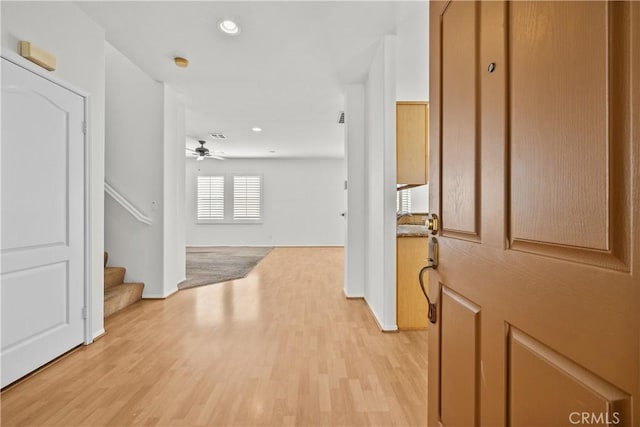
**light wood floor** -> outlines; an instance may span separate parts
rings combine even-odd
[[[426,426],[426,368],[427,340],[426,331],[380,333],[363,300],[346,300],[342,292],[343,252],[342,248],[276,248],[246,278],[233,282],[185,290],[164,301],[144,301],[110,318],[106,323],[107,335],[1,394],[2,426],[22,425],[27,426],[144,426],[148,425],[181,426],[325,425],[336,426],[378,425]]]

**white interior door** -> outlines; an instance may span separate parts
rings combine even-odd
[[[84,334],[83,306],[84,298],[84,98],[3,58],[2,63],[2,104],[1,199],[2,205],[1,232],[1,383],[3,387],[83,342]]]

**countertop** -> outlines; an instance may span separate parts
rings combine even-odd
[[[397,237],[428,237],[431,233],[425,225],[418,225],[404,224],[402,225],[397,225]]]

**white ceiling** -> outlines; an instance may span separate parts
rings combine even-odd
[[[105,29],[107,40],[154,79],[165,82],[181,95],[186,112],[187,147],[197,147],[196,139],[206,138],[210,132],[223,132],[227,137],[226,141],[206,144],[211,149],[224,152],[225,157],[339,157],[343,155],[343,126],[337,124],[338,112],[344,109],[344,85],[350,83],[363,81],[378,43],[384,34],[406,34],[399,42],[420,47],[426,44],[428,3],[424,2],[230,2],[144,1],[140,2],[77,2],[79,6]],[[223,18],[234,19],[242,31],[236,36],[225,35],[217,29],[217,22]],[[189,58],[190,66],[183,70],[173,64],[174,55]],[[250,131],[255,125],[264,129],[260,134]]]

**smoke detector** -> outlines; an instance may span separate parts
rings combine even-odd
[[[174,57],[174,62],[177,67],[184,68],[188,67],[189,63],[188,59],[181,57]]]

